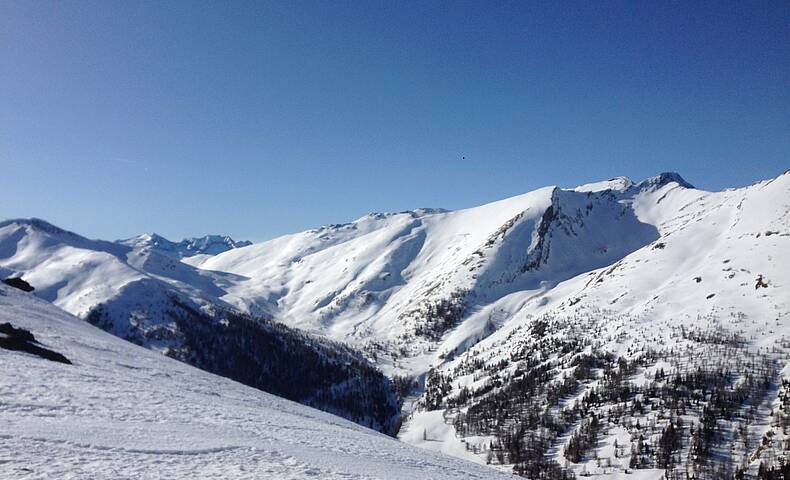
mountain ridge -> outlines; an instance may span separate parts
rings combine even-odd
[[[21,276],[35,287],[34,294],[121,338],[263,390],[268,390],[315,407],[332,411],[389,434],[395,434],[398,415],[397,401],[387,379],[356,352],[319,339],[308,342],[301,332],[277,327],[266,318],[244,315],[219,298],[227,284],[243,278],[232,274],[200,271],[154,249],[87,239],[38,219],[0,222],[0,270],[9,272],[9,276]],[[300,364],[291,357],[298,351],[312,359],[309,371],[299,371]],[[276,379],[280,377],[296,376],[291,385],[283,385]]]
[[[252,245],[251,241],[237,241],[226,235],[207,235],[200,237],[187,237],[178,242],[174,242],[156,233],[147,233],[115,242],[135,248],[147,248],[155,250],[165,255],[178,259],[199,255],[215,255],[233,249]]]
[[[332,224],[208,256],[200,254],[177,261],[146,248],[131,248],[119,259],[148,282],[163,282],[200,312],[220,306],[230,312],[273,320],[314,335],[350,344],[392,379],[392,386],[403,399],[404,425],[399,434],[404,441],[526,475],[567,478],[588,473],[612,479],[638,469],[643,479],[690,472],[701,478],[718,478],[719,469],[756,475],[758,468],[776,468],[785,451],[774,447],[770,458],[751,448],[769,434],[784,442],[782,410],[776,407],[785,377],[784,340],[790,336],[783,323],[790,313],[789,276],[779,265],[790,253],[790,177],[788,173],[742,188],[708,192],[694,188],[679,175],[669,171],[636,183],[622,176],[573,188],[548,187],[476,207],[452,211],[429,209],[366,215],[350,223]],[[75,258],[44,241],[43,254],[8,229],[0,228],[0,268],[20,272],[27,279],[52,279],[59,270],[53,258]],[[63,274],[54,288],[43,283],[43,294],[78,313],[90,292],[78,279]],[[168,315],[166,311],[143,307],[114,309],[118,325],[143,329]],[[699,405],[669,416],[657,392]],[[702,440],[690,426],[712,421],[705,427],[717,434]],[[108,305],[120,298],[136,303],[142,295],[107,295]],[[724,444],[740,426],[748,423],[739,443]],[[105,270],[111,266],[94,252],[81,252]],[[734,452],[726,462],[709,451],[726,447]],[[661,430],[674,429],[677,439],[660,444]],[[716,400],[734,398],[727,418]],[[748,413],[742,398],[753,398],[754,412]],[[636,453],[612,449],[614,439]],[[716,369],[728,372],[727,382],[715,379]],[[614,408],[617,420],[601,420]],[[608,446],[595,449],[593,438]],[[652,452],[664,447],[660,460]],[[649,423],[650,435],[639,429]]]

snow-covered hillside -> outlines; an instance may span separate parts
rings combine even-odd
[[[416,448],[339,418],[218,377],[121,340],[102,331],[40,299],[0,284],[0,326],[6,322],[32,333],[41,346],[63,354],[72,364],[59,363],[27,353],[0,348],[0,425],[0,478],[165,478],[392,479],[415,478],[450,479],[480,479],[501,478],[488,469]]]
[[[748,187],[712,193],[696,189],[672,172],[637,182],[621,177],[571,188],[548,187],[494,203],[458,211],[424,209],[388,214],[370,214],[348,224],[331,225],[208,256],[199,254],[176,262],[148,247],[88,241],[36,220],[0,223],[0,268],[23,274],[45,298],[117,334],[136,340],[115,325],[150,334],[141,342],[156,349],[170,327],[184,333],[199,325],[192,339],[216,338],[216,331],[199,326],[224,324],[204,318],[261,316],[357,347],[393,379],[391,388],[405,398],[405,422],[399,434],[402,440],[536,478],[565,478],[588,474],[617,479],[637,469],[642,478],[693,476],[714,479],[757,474],[759,469],[783,468],[790,442],[790,383],[784,386],[790,342],[790,270],[784,265],[790,254],[790,172]],[[156,299],[177,297],[181,324],[172,319],[173,302]]]
[[[407,442],[535,475],[596,474],[614,478],[633,468],[658,478],[670,464],[676,474],[681,468],[709,478],[723,478],[741,466],[754,473],[764,457],[755,448],[778,417],[770,416],[785,366],[784,347],[790,303],[789,272],[782,261],[790,256],[790,173],[746,188],[711,193],[696,189],[671,172],[636,183],[622,177],[569,189],[549,188],[475,208],[452,212],[424,210],[394,214],[373,214],[346,225],[332,225],[202,259],[185,260],[206,270],[231,272],[250,279],[229,286],[222,299],[246,311],[261,312],[329,337],[349,339],[364,347],[389,373],[415,376],[419,390],[429,369],[428,386],[399,435]],[[739,397],[730,419],[718,418],[713,457],[690,448],[694,430],[688,423],[704,422],[704,406],[717,407],[710,393]],[[687,423],[668,422],[659,397],[674,388],[654,376],[657,371],[679,375],[676,386],[696,401],[696,410],[672,413]],[[679,432],[672,462],[654,458],[659,438],[670,423]],[[628,412],[594,433],[589,433],[590,411],[603,416],[613,408]],[[592,405],[588,396],[608,379],[607,388],[627,390],[620,402],[608,398]],[[704,378],[726,371],[727,382],[689,380],[684,374],[699,370]],[[576,437],[568,454],[568,441],[584,432],[599,446],[580,448]],[[651,427],[650,433],[633,431],[640,418]],[[627,445],[612,453],[614,439]],[[730,441],[737,427],[741,444]],[[711,457],[730,460],[712,465]],[[653,405],[642,412],[642,401]]]
[[[251,245],[250,241],[235,241],[230,236],[210,235],[186,238],[178,242],[171,241],[155,233],[149,233],[116,242],[118,243],[140,249],[148,248],[156,251],[164,255],[178,259],[200,255],[212,256],[233,249]]]
[[[453,348],[452,334],[443,341],[443,363],[428,376],[427,388],[400,434],[405,441],[494,464],[513,466],[529,477],[543,471],[548,478],[562,478],[572,472],[616,479],[635,469],[651,478],[737,478],[740,474],[755,475],[768,469],[781,467],[790,447],[790,403],[785,383],[790,375],[790,270],[786,266],[790,253],[790,173],[743,189],[712,193],[659,181],[624,199],[640,221],[655,226],[659,237],[610,265],[562,281],[545,289],[513,292],[480,308],[465,321],[498,322],[502,327],[467,351]],[[623,182],[617,191],[627,193],[635,188]],[[588,186],[581,190],[609,189],[605,184]],[[441,438],[442,442],[424,442],[424,438]]]
[[[454,350],[500,327],[508,317],[508,310],[494,315],[480,314],[496,303],[515,294],[521,298],[541,298],[560,283],[588,271],[614,264],[625,256],[656,241],[662,235],[654,218],[648,218],[639,210],[672,191],[700,193],[675,174],[664,174],[637,184],[623,178],[568,190],[552,187],[475,208],[451,212],[427,209],[393,214],[371,214],[349,224],[328,226],[208,257],[184,260],[207,271],[230,272],[249,279],[228,285],[221,299],[247,312],[267,314],[288,324],[334,338],[353,341],[375,353],[383,367],[394,373],[423,373],[443,350]],[[675,214],[671,201],[656,210],[670,216]]]
[[[223,305],[219,298],[226,293],[223,287],[235,279],[234,275],[200,271],[149,248],[135,248],[117,243],[88,239],[57,227],[39,219],[14,219],[0,222],[0,266],[18,272],[35,287],[37,295],[78,316],[86,317],[96,305],[113,303],[112,311],[118,313],[112,318],[114,334],[124,337],[146,336],[161,329],[165,311],[170,307],[165,295],[174,295],[198,308],[208,305]]]
[[[388,380],[357,352],[341,344],[309,336],[261,318],[253,318],[236,311],[220,299],[226,285],[243,279],[235,275],[197,270],[146,246],[136,247],[87,239],[37,219],[0,222],[0,266],[5,272],[4,277],[20,275],[35,288],[36,295],[120,337],[207,370],[308,405],[332,412],[387,433],[395,433],[399,407]]]

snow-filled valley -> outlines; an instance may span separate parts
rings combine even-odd
[[[212,436],[240,448],[216,447],[184,417],[159,412],[185,429],[172,432],[158,423],[154,407],[145,419],[118,413],[139,426],[112,428],[115,412],[80,429],[51,427],[32,398],[55,368],[71,374],[59,388],[124,372],[144,397],[151,402],[206,402],[227,414],[201,419],[219,429],[253,413],[241,407],[243,394],[283,405],[292,405],[103,335],[95,327],[192,365],[345,417],[383,432],[397,434],[403,442],[490,466],[458,464],[442,474],[449,478],[515,472],[531,478],[737,478],[765,476],[785,467],[790,441],[789,325],[790,294],[790,173],[743,188],[711,193],[694,188],[675,173],[666,173],[637,183],[622,177],[572,188],[547,187],[523,195],[464,210],[419,209],[400,213],[370,214],[350,223],[331,225],[247,246],[224,237],[206,237],[223,248],[186,247],[148,235],[115,243],[86,239],[34,218],[0,222],[0,277],[21,277],[36,288],[32,294],[9,293],[0,299],[0,316],[13,310],[12,324],[26,328],[65,355],[100,368],[74,334],[102,339],[147,364],[147,370],[83,372],[40,359],[44,370],[14,372],[4,390],[0,415],[23,418],[27,402],[35,415],[12,425],[25,435],[16,447],[42,455],[51,441],[56,451],[134,476],[113,454],[147,455],[144,429],[161,442],[179,443],[181,434],[203,456],[194,463],[202,477],[213,454],[222,465],[272,464],[271,478],[308,476],[312,467],[320,478],[343,469],[317,452],[314,466],[297,454],[293,469],[284,469],[290,460],[248,460],[265,451],[238,430]],[[200,398],[170,398],[169,377],[153,378],[151,372],[172,368],[198,379]],[[69,326],[46,337],[48,329],[22,319],[25,308]],[[85,401],[94,405],[129,401],[127,396],[104,391]],[[443,478],[429,470],[389,471],[392,477]],[[68,435],[101,437],[119,432],[104,446]],[[190,461],[167,454],[176,477]],[[342,451],[366,457],[369,451],[361,441]],[[54,411],[54,424],[67,419],[74,406]],[[20,354],[1,351],[4,365],[16,365]],[[297,348],[303,348],[295,358],[273,362]],[[211,383],[238,393],[227,399]],[[309,368],[298,369],[299,358],[313,358]],[[371,469],[349,473],[377,477]],[[81,324],[55,307],[88,321]],[[270,450],[277,459],[294,453]],[[219,476],[244,476],[234,469]],[[276,356],[261,354],[278,345]],[[316,419],[334,418],[310,410]],[[303,438],[282,431],[280,438]]]

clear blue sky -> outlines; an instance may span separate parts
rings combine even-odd
[[[153,230],[171,238],[215,232],[259,240],[328,223],[349,221],[369,211],[397,211],[422,206],[461,208],[503,198],[551,184],[569,186],[619,175],[640,179],[662,171],[677,171],[698,187],[716,190],[774,176],[790,167],[790,1],[693,2],[637,1],[609,2],[372,2],[238,2],[158,1],[36,2],[0,0],[0,217],[37,216],[91,237],[115,239]]]

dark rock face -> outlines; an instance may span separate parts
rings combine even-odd
[[[17,328],[6,322],[0,325],[0,347],[9,350],[26,352],[51,361],[67,364],[73,363],[60,353],[41,347],[35,339],[34,335],[29,331],[21,328]]]
[[[34,287],[20,277],[14,278],[7,278],[2,280],[2,282],[10,286],[21,290],[26,292],[30,292],[34,291]]]

